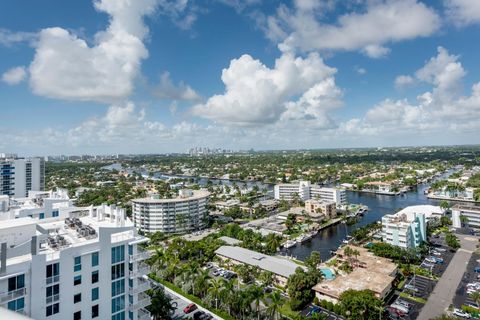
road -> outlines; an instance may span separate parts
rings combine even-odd
[[[478,241],[477,237],[462,235],[457,235],[461,244],[461,248],[457,250],[449,265],[437,284],[434,290],[427,301],[425,305],[422,309],[417,319],[420,320],[428,320],[444,314],[452,302],[457,288],[462,278],[468,263],[473,252],[476,248]]]
[[[177,307],[175,311],[174,318],[176,317],[180,318],[183,316],[187,316],[184,318],[191,318],[194,312],[193,312],[188,315],[183,314],[183,309],[188,305],[193,302],[186,297],[176,292],[156,281],[150,278],[147,278],[154,286],[163,287],[165,291],[165,293],[171,296],[173,301],[177,303]],[[207,309],[204,308],[197,304],[198,309],[196,310],[200,310],[211,315],[213,319],[220,320],[224,320],[224,319],[216,315]]]

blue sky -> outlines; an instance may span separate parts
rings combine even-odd
[[[232,149],[278,149],[463,144],[477,143],[480,130],[480,40],[480,2],[473,0],[422,1],[418,0],[298,0],[292,1],[226,0],[143,0],[49,1],[19,0],[0,2],[0,150],[28,155],[182,152],[193,146],[222,147]]]

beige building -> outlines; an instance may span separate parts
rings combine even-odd
[[[328,219],[334,218],[337,216],[336,211],[336,203],[332,201],[316,200],[313,199],[305,201],[305,211],[310,217],[319,219],[323,218]]]
[[[349,289],[358,290],[371,290],[377,298],[382,299],[392,290],[392,285],[398,270],[397,265],[385,258],[375,256],[365,248],[353,246],[349,247],[358,251],[359,255],[356,257],[347,257],[344,253],[344,248],[337,251],[336,259],[339,266],[345,261],[353,265],[353,271],[347,274],[341,275],[337,275],[335,279],[330,281],[327,280],[317,284],[312,288],[315,292],[316,296],[319,300],[325,300],[337,303],[341,294]]]

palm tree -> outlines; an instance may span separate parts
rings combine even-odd
[[[279,291],[273,291],[272,293],[268,295],[268,302],[265,303],[268,304],[267,311],[268,315],[269,314],[270,318],[274,320],[278,318],[279,310],[283,304],[284,300]]]
[[[221,296],[223,301],[221,302],[227,305],[228,311],[230,315],[231,312],[231,307],[232,297],[234,296],[235,292],[235,285],[233,281],[229,280],[221,279],[220,281],[222,288],[220,291]]]
[[[210,279],[209,272],[208,270],[202,270],[198,275],[195,281],[195,285],[199,290],[198,294],[202,297],[204,296],[206,289],[208,286],[208,280]]]
[[[272,233],[271,233],[267,235],[266,240],[266,246],[268,250],[270,253],[274,253],[277,251],[281,244],[280,240],[278,236]]]
[[[191,284],[192,290],[192,294],[195,295],[195,282],[197,278],[198,274],[199,267],[197,263],[195,262],[193,262],[189,264],[186,271],[187,278]]]
[[[255,303],[256,308],[257,318],[260,319],[260,312],[259,308],[260,306],[260,302],[264,295],[263,289],[256,285],[253,285],[249,287],[249,294]]]
[[[212,297],[215,301],[215,308],[218,309],[218,299],[222,286],[221,281],[215,278],[213,279],[211,279],[209,283],[209,287],[207,291]]]
[[[480,292],[476,291],[474,292],[473,293],[469,295],[476,304],[479,309],[480,307]]]

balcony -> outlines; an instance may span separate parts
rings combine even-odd
[[[0,294],[0,303],[2,303],[10,301],[26,295],[26,288],[21,288],[13,291],[7,292],[5,292]]]
[[[134,304],[129,304],[129,311],[134,311],[145,308],[151,304],[151,300],[149,296],[146,294],[142,293],[138,295],[138,301],[133,303]]]
[[[60,278],[59,275],[54,275],[56,276],[53,276],[46,278],[46,284],[48,285],[54,283],[59,282]]]
[[[55,294],[57,295],[53,295],[46,298],[46,304],[49,304],[54,302],[59,301],[59,294]]]
[[[147,259],[151,257],[151,253],[148,251],[137,249],[138,252],[137,253],[133,255],[129,255],[129,260],[131,263]]]
[[[145,291],[151,288],[150,284],[148,281],[144,280],[139,280],[134,288],[131,288],[129,289],[129,293],[130,295],[134,295]]]
[[[138,263],[136,269],[131,271],[129,271],[129,277],[131,278],[136,277],[140,277],[149,273],[150,273],[150,268],[147,264],[143,263]]]
[[[141,308],[138,311],[138,320],[149,320],[151,319],[151,315],[150,312],[145,309]]]

